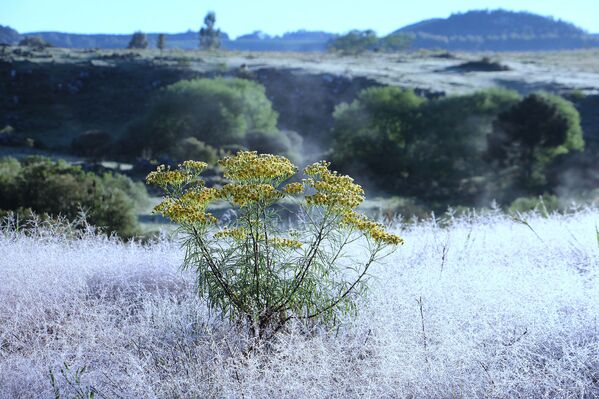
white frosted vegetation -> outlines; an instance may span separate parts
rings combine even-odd
[[[89,235],[73,241],[49,235],[28,236],[4,231],[0,236],[0,398],[54,397],[48,370],[53,369],[62,394],[76,395],[59,371],[65,361],[72,371],[87,365],[78,387],[84,391],[93,385],[103,397],[148,398],[189,397],[268,397],[511,398],[515,397],[592,398],[599,396],[599,245],[595,226],[599,223],[598,211],[583,211],[571,216],[526,217],[530,226],[501,215],[456,219],[443,229],[431,221],[400,230],[407,244],[372,269],[369,296],[359,302],[359,314],[331,331],[315,328],[307,335],[295,327],[281,335],[274,345],[245,356],[241,353],[241,337],[230,324],[209,313],[204,303],[193,294],[193,275],[179,272],[182,256],[177,244],[164,241],[148,246],[128,244]]]

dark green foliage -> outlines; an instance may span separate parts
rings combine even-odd
[[[0,158],[0,202],[3,211],[14,211],[27,213],[27,209],[39,214],[47,214],[53,216],[62,216],[72,220],[76,219],[82,211],[86,214],[87,221],[108,233],[116,233],[122,237],[131,237],[139,231],[134,210],[136,205],[148,200],[144,186],[120,175],[105,174],[100,176],[84,172],[78,167],[72,166],[63,161],[55,162],[43,157],[30,157],[20,162],[13,158]]]
[[[421,198],[440,200],[454,199],[474,204],[478,195],[484,190],[485,177],[488,172],[488,166],[483,160],[483,155],[487,145],[487,136],[491,132],[494,119],[500,113],[519,101],[520,97],[516,92],[500,89],[492,89],[468,95],[450,96],[430,101],[423,105],[416,133],[419,139],[412,151],[412,172],[407,183]]]
[[[381,87],[364,90],[353,104],[340,104],[335,113],[333,162],[345,171],[365,174],[380,187],[404,195],[409,195],[431,200],[458,198],[472,201],[481,190],[481,178],[487,171],[481,156],[486,146],[486,137],[490,132],[493,119],[499,112],[518,102],[519,96],[514,92],[496,89],[465,96],[446,97],[430,101],[418,96],[414,92],[395,87]]]
[[[419,109],[426,100],[418,96],[412,90],[404,90],[398,87],[382,87],[367,89],[361,92],[356,100],[350,104],[341,104],[334,112],[335,123],[333,131],[334,143],[333,162],[344,170],[354,173],[364,169],[377,178],[382,182],[388,182],[387,188],[394,188],[396,180],[407,177],[410,173],[409,152],[417,139],[417,135],[414,126],[419,117],[418,113]]]
[[[566,154],[573,150],[580,150],[584,149],[584,143],[579,114],[572,104],[560,97],[545,93],[535,93],[528,96],[520,102],[499,114],[493,126],[492,134],[488,138],[487,160],[498,170],[502,172],[503,178],[509,179],[516,188],[526,193],[537,194],[543,191],[546,187],[546,167],[559,155]]]
[[[346,54],[357,54],[374,49],[378,41],[378,39],[374,31],[370,30],[361,31],[357,30],[353,30],[348,33],[332,40],[328,46],[329,50]]]
[[[129,49],[146,49],[148,46],[148,42],[147,35],[140,31],[138,31],[133,34],[129,43],[127,47]]]
[[[199,45],[200,49],[207,50],[212,50],[220,48],[220,37],[221,33],[219,29],[215,29],[216,17],[214,12],[210,12],[205,15],[204,21],[205,26],[200,29],[199,36]]]
[[[266,96],[264,87],[249,80],[216,78],[217,79],[197,79],[179,82],[165,88],[153,102],[145,116],[131,127],[126,141],[131,153],[135,151],[144,152],[153,156],[170,155],[181,139],[193,137],[202,142],[216,148],[231,144],[243,144],[248,131],[261,131],[276,134],[277,114]]]

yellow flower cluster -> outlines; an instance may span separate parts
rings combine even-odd
[[[297,173],[297,168],[285,157],[268,154],[258,154],[254,151],[239,151],[236,155],[226,157],[218,163],[224,171],[225,177],[234,181],[251,182],[277,181],[281,182]]]
[[[269,240],[271,245],[278,247],[282,247],[298,249],[302,247],[302,243],[296,240],[286,238],[274,237]]]
[[[351,177],[339,174],[328,169],[330,163],[322,161],[305,168],[304,173],[311,177],[303,181],[308,186],[314,188],[317,192],[311,196],[306,196],[306,200],[309,205],[325,206],[337,212],[342,212],[353,209],[360,205],[364,200],[364,192],[361,186],[355,183]]]
[[[209,203],[216,199],[220,198],[220,193],[218,189],[212,188],[207,188],[203,187],[190,190],[186,192],[181,196],[180,200],[183,204],[191,206],[196,206],[205,208]]]
[[[281,198],[282,194],[271,185],[262,183],[254,184],[226,184],[220,191],[220,198],[227,200],[238,206],[243,207],[249,204],[258,202],[269,203]]]
[[[217,198],[219,193],[217,189],[201,187],[193,189],[186,192],[178,199],[170,198],[166,199],[155,207],[154,211],[176,222],[180,222],[209,224],[216,223],[216,218],[212,215],[206,212],[207,205],[212,201]]]
[[[189,181],[190,177],[188,174],[183,171],[179,170],[171,170],[164,165],[159,165],[156,171],[150,172],[146,178],[146,183],[156,185],[161,187],[172,186],[178,186],[184,184]]]
[[[212,224],[216,223],[217,219],[210,213],[206,213],[204,207],[197,207],[189,206],[189,204],[182,203],[169,198],[157,205],[154,209],[154,211],[163,215],[178,223],[189,223]]]
[[[304,188],[303,184],[298,182],[294,182],[288,184],[283,187],[282,191],[286,193],[286,194],[295,195],[302,193]]]
[[[208,165],[204,162],[198,161],[189,160],[182,163],[181,167],[194,173],[200,173],[206,169]]]
[[[239,228],[235,228],[231,229],[226,228],[220,231],[215,234],[215,238],[224,238],[229,237],[239,241],[242,241],[246,239],[249,234],[248,230],[246,228],[240,227]]]
[[[342,223],[354,227],[368,235],[377,242],[380,242],[391,245],[402,245],[404,242],[402,238],[396,235],[386,232],[383,225],[369,219],[365,216],[352,211],[348,211],[343,216]]]

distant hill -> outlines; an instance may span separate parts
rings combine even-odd
[[[461,14],[452,14],[448,19],[431,19],[407,26],[398,31],[403,32],[419,32],[444,36],[487,36],[518,35],[541,36],[546,35],[569,36],[578,36],[586,34],[583,30],[570,23],[526,12],[514,12],[502,10],[484,11],[472,11]]]
[[[526,12],[516,12],[501,10],[488,11],[484,10],[451,15],[445,19],[440,18],[422,21],[402,28],[396,31],[410,35],[414,37],[413,48],[441,48],[451,50],[527,51],[572,49],[594,47],[599,47],[599,35],[592,35],[571,23]]]
[[[221,33],[221,44],[224,49],[235,50],[268,51],[324,51],[328,41],[338,35],[318,31],[314,32],[301,30],[300,31],[287,33],[281,36],[271,36],[259,31],[242,36],[232,41],[226,33]],[[49,43],[56,47],[75,48],[126,48],[132,35],[114,34],[76,34],[56,32],[32,32],[25,35],[30,36],[39,36]],[[173,34],[165,34],[166,48],[196,49],[198,45],[198,32],[188,31],[183,33]],[[148,33],[149,46],[155,49],[158,33]]]
[[[13,29],[8,26],[4,26],[0,25],[0,44],[6,44],[10,45],[17,44],[21,38],[21,37],[17,31]]]
[[[396,31],[412,36],[412,49],[442,49],[456,51],[520,51],[565,50],[599,47],[599,34],[590,34],[571,23],[526,12],[514,12],[502,10],[486,11],[482,10],[451,15],[447,18],[430,19],[407,26]],[[222,48],[230,50],[259,51],[290,51],[301,52],[326,50],[328,42],[339,35],[325,32],[301,30],[274,36],[258,31],[232,39],[224,32],[221,37]],[[126,48],[132,35],[126,34],[77,34],[57,32],[32,32],[23,35],[30,36],[39,36],[47,42],[56,47],[75,48]],[[196,49],[198,45],[198,32],[190,30],[186,32],[166,35],[166,48]],[[23,36],[9,27],[0,26],[0,43],[16,44]],[[150,48],[156,48],[158,33],[148,33]]]

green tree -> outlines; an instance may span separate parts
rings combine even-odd
[[[431,201],[446,201],[451,198],[472,203],[483,188],[487,165],[481,158],[486,148],[486,138],[491,131],[494,118],[502,111],[519,101],[519,95],[512,91],[494,89],[464,96],[452,96],[431,100],[417,96],[414,92],[396,87],[379,87],[368,89],[360,93],[355,102],[338,106],[334,115],[334,160],[336,165],[347,172],[364,174],[380,187],[393,192],[414,196]]]
[[[423,98],[418,96],[411,90],[407,90],[397,87],[378,87],[367,89],[361,92],[356,100],[349,104],[342,104],[337,107],[334,114],[333,141],[333,163],[348,173],[361,173],[365,171],[383,187],[390,189],[396,188],[397,181],[408,176],[411,172],[410,151],[418,136],[414,128],[417,121],[420,107],[427,101]]]
[[[157,48],[160,50],[161,54],[165,47],[165,40],[166,42],[165,35],[163,34],[159,34],[157,38]]]
[[[276,125],[278,117],[266,95],[264,87],[257,83],[242,79],[216,78],[214,79],[197,79],[181,81],[165,88],[152,102],[147,113],[138,121],[131,126],[125,143],[130,155],[137,155],[143,151],[153,156],[170,155],[181,139],[192,137],[210,146],[217,148],[232,144],[244,145],[246,134],[251,131],[260,131],[275,137],[278,133]]]
[[[146,49],[148,46],[148,42],[147,35],[140,31],[138,31],[133,34],[127,47],[129,49]]]
[[[221,33],[219,29],[215,29],[216,17],[214,12],[208,12],[204,19],[204,24],[205,26],[200,29],[199,36],[199,45],[200,49],[207,50],[212,50],[220,48],[220,35]]]
[[[492,132],[488,138],[488,149],[486,155],[487,160],[497,169],[501,171],[502,176],[510,180],[515,189],[534,194],[542,193],[546,185],[546,168],[553,159],[560,155],[568,153],[573,150],[582,150],[585,146],[578,112],[570,102],[558,96],[541,92],[531,94],[515,105],[498,115],[494,123]]]
[[[498,114],[519,102],[521,98],[517,92],[503,89],[490,89],[471,94],[454,96],[448,96],[428,101],[420,110],[421,114],[415,131],[418,137],[407,155],[412,163],[411,172],[406,185],[417,195],[428,200],[445,202],[449,199],[465,204],[475,204],[479,195],[486,190],[486,177],[488,173],[488,164],[482,159],[487,146],[487,138],[492,130],[493,122]]]
[[[328,50],[335,52],[339,52],[343,54],[359,54],[369,50],[373,50],[377,46],[378,39],[374,31],[370,30],[358,31],[360,30],[353,30],[348,33],[332,40],[328,45]]]

